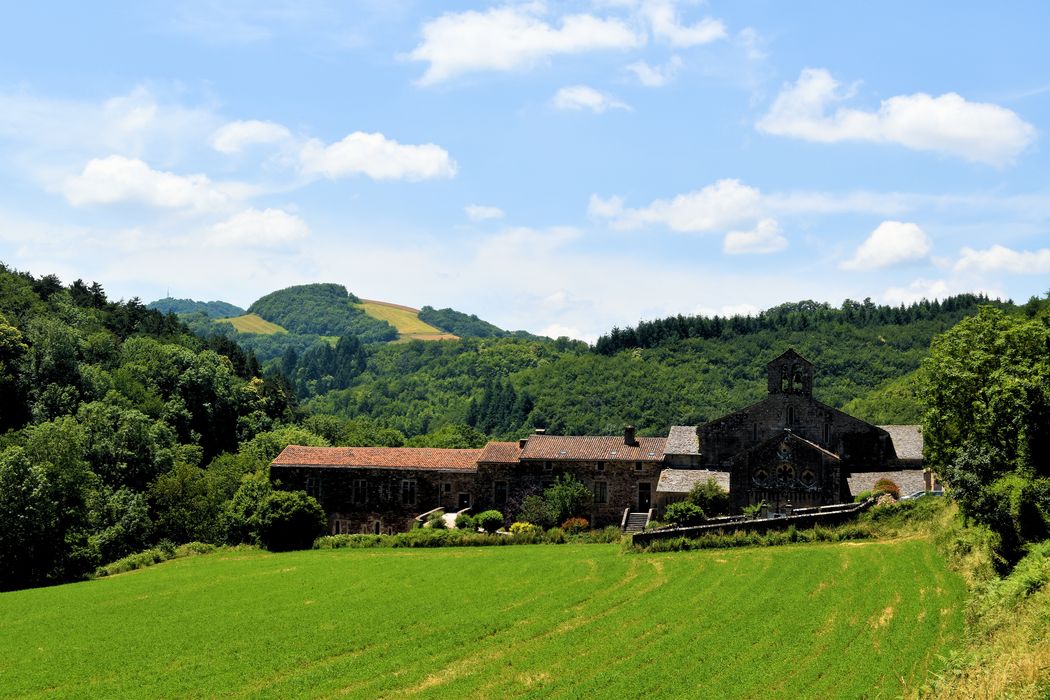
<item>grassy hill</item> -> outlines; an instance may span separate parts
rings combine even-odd
[[[398,331],[400,341],[415,340],[456,340],[458,336],[448,333],[425,322],[419,318],[420,311],[411,307],[374,300],[362,299],[357,306],[370,316],[393,326]]]
[[[255,314],[246,314],[235,317],[216,319],[216,322],[225,322],[230,324],[235,328],[238,333],[269,335],[279,333],[287,333],[287,330],[278,324],[272,323]]]
[[[276,555],[253,550],[229,550],[90,582],[3,594],[0,598],[0,684],[5,696],[52,697],[509,697],[895,697],[919,684],[942,664],[942,656],[961,644],[963,584],[925,539],[658,554],[622,553],[617,545],[550,545],[437,549],[321,550]]]

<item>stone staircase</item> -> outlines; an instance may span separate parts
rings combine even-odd
[[[628,512],[622,524],[622,530],[625,532],[643,532],[649,521],[652,511],[645,512]]]

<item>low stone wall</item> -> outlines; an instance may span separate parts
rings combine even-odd
[[[789,516],[760,519],[728,518],[695,526],[671,528],[635,533],[632,539],[633,543],[640,546],[646,546],[654,540],[683,537],[694,538],[707,534],[721,534],[734,531],[763,532],[785,529],[794,526],[798,529],[810,528],[817,525],[826,526],[838,525],[853,519],[862,512],[875,503],[869,499],[861,503],[850,504],[840,508],[819,510],[811,509],[804,513]]]

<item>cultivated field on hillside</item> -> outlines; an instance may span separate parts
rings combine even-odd
[[[430,340],[455,340],[457,336],[443,331],[419,319],[418,315],[419,311],[410,307],[378,301],[363,299],[358,306],[370,316],[389,323],[395,327],[399,334],[399,340],[411,339]]]
[[[0,595],[0,694],[37,697],[409,697],[820,697],[894,697],[922,680],[962,635],[963,586],[925,539],[655,554],[622,553],[617,545],[550,545],[431,549],[324,550],[283,554],[235,550],[176,561],[98,581]]]
[[[252,313],[237,317],[217,319],[217,321],[231,323],[238,332],[244,333],[268,335],[278,333],[283,333],[288,332],[281,326],[267,321],[256,314]]]

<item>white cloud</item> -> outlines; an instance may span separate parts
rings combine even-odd
[[[926,258],[932,249],[931,241],[925,232],[916,224],[896,221],[883,221],[858,248],[851,258],[841,263],[840,268],[847,270],[862,270],[883,268],[898,264],[917,261]]]
[[[650,224],[662,224],[675,231],[700,233],[725,230],[729,228],[758,221],[762,212],[762,196],[758,189],[746,185],[735,179],[723,179],[696,191],[679,195],[670,200],[657,199],[646,207],[634,209],[624,208],[621,198],[603,199],[593,194],[590,200],[589,212],[592,216],[611,219],[612,227],[620,229],[631,229]]]
[[[681,24],[674,3],[669,0],[650,0],[642,5],[642,13],[649,21],[653,35],[657,38],[669,42],[672,46],[684,48],[709,43],[726,37],[726,28],[722,22],[708,17],[688,26]]]
[[[907,305],[915,303],[925,299],[930,300],[948,297],[951,293],[948,282],[944,280],[936,280],[918,279],[906,287],[893,287],[886,290],[882,295],[882,299],[886,304],[895,305],[903,304]]]
[[[579,53],[599,50],[628,49],[644,44],[644,36],[639,36],[623,21],[613,18],[601,18],[586,14],[567,15],[560,18],[560,27],[553,26],[541,18],[544,8],[541,4],[491,8],[485,11],[450,12],[428,22],[421,29],[422,41],[409,55],[410,59],[429,63],[418,83],[431,85],[468,73],[483,71],[507,71],[528,69],[557,55]]]
[[[309,228],[305,221],[280,209],[268,208],[264,210],[250,208],[212,226],[209,240],[211,244],[222,246],[267,246],[285,243],[306,237],[309,233]]]
[[[786,238],[781,235],[781,230],[777,220],[770,218],[766,218],[759,221],[756,227],[750,231],[734,231],[727,234],[723,242],[723,251],[728,254],[766,254],[780,251],[787,247],[788,243]]]
[[[505,214],[503,210],[494,206],[490,206],[473,204],[464,207],[464,211],[470,220],[475,221],[481,221],[504,218]]]
[[[1035,139],[1036,129],[1011,110],[989,103],[969,102],[954,92],[935,97],[924,93],[896,96],[882,101],[878,112],[840,107],[829,114],[828,107],[852,96],[853,90],[842,91],[838,82],[825,69],[803,69],[796,84],[787,87],[778,95],[769,111],[755,124],[758,130],[770,134],[795,137],[817,142],[863,141],[896,143],[915,150],[938,152],[996,166],[1003,166],[1013,161]]]
[[[446,150],[434,144],[403,145],[378,133],[354,132],[338,142],[327,146],[315,139],[308,141],[299,154],[303,172],[307,174],[320,174],[332,179],[363,173],[374,180],[391,180],[395,179],[416,180],[454,177],[458,168]]]
[[[1050,247],[1033,251],[1018,251],[996,244],[986,249],[980,251],[965,246],[960,252],[960,257],[954,267],[956,272],[974,271],[983,272],[1006,272],[1012,274],[1050,274]]]
[[[67,179],[62,189],[67,201],[76,206],[95,204],[111,204],[123,202],[137,202],[157,207],[198,211],[212,211],[229,206],[232,197],[204,174],[181,175],[153,169],[142,160],[114,155],[89,161],[80,174]]]
[[[228,122],[216,131],[211,142],[214,149],[222,153],[231,154],[239,153],[247,146],[258,144],[267,144],[278,143],[290,138],[291,134],[287,128],[281,125],[270,121],[248,120]]]
[[[578,327],[565,325],[558,323],[552,323],[540,329],[537,334],[551,338],[555,338],[566,337],[591,343],[595,342],[598,336],[593,334],[584,334]]]
[[[696,307],[693,311],[694,314],[710,317],[719,316],[723,317],[742,316],[756,316],[761,310],[761,308],[752,304],[745,304],[728,304],[717,307],[713,307],[702,305]]]
[[[627,70],[634,74],[640,83],[647,87],[661,87],[671,82],[683,65],[682,59],[674,55],[665,65],[652,66],[643,60],[627,65]]]
[[[616,109],[631,110],[628,105],[611,96],[585,85],[577,85],[560,88],[550,102],[554,108],[562,110],[581,110],[588,109],[595,113],[602,113],[610,109]]]

